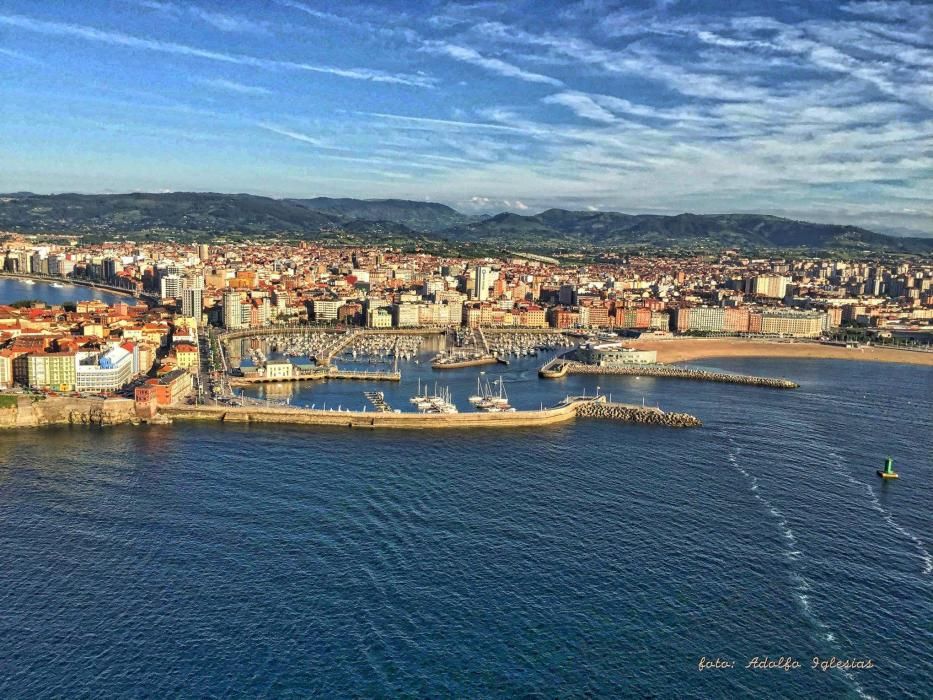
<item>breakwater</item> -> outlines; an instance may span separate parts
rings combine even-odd
[[[577,416],[583,418],[606,419],[631,423],[669,427],[698,427],[703,424],[699,419],[692,415],[684,413],[665,412],[657,408],[642,407],[617,403],[597,402],[593,401],[580,406],[577,410]]]
[[[367,429],[408,429],[413,430],[440,429],[544,427],[578,418],[598,418],[627,422],[675,427],[692,427],[702,424],[695,417],[684,414],[668,414],[659,409],[606,403],[605,397],[589,398],[567,398],[555,407],[538,410],[492,413],[474,412],[451,414],[435,414],[353,411],[330,411],[295,408],[239,407],[217,406],[174,406],[161,408],[159,413],[174,420],[207,420],[238,423],[292,424]]]
[[[431,367],[436,370],[455,369],[493,364],[498,363],[497,357],[491,355],[485,357],[461,360],[439,361],[435,361],[431,363]]]
[[[573,361],[563,360],[559,358],[548,363],[539,370],[539,376],[550,379],[557,378],[570,374],[659,377],[745,385],[781,389],[791,389],[798,388],[799,384],[782,378],[762,377],[750,375],[733,374],[660,364],[644,365],[596,366]]]
[[[333,366],[329,366],[310,372],[298,374],[287,377],[239,377],[233,376],[229,378],[229,385],[234,386],[249,386],[258,384],[283,383],[332,379],[370,381],[401,381],[401,373],[397,371],[382,372],[378,371],[352,370],[340,370]]]

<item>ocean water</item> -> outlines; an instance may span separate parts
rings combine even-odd
[[[107,428],[61,428],[0,434],[0,698],[133,696],[382,697],[815,697],[930,697],[933,693],[933,465],[930,453],[933,369],[837,361],[706,360],[706,366],[793,378],[803,385],[795,391],[629,377],[600,378],[601,391],[623,400],[691,412],[705,421],[702,429],[674,430],[581,420],[541,431],[381,432],[212,424]],[[399,387],[335,382],[287,388],[291,402],[361,408],[363,390],[383,388],[390,403],[406,411],[419,378],[449,386],[461,405],[475,387],[478,368],[442,373],[408,363]],[[492,379],[502,372],[515,406],[529,408],[595,387],[594,378],[536,379],[541,357],[485,369]],[[812,657],[871,659],[875,668],[844,672],[811,670]],[[803,667],[791,671],[745,669],[753,657],[794,657]],[[887,454],[893,457],[902,479],[884,484],[874,474]],[[734,669],[698,671],[703,656],[732,660]]]
[[[131,295],[118,294],[83,286],[65,284],[61,287],[52,287],[51,283],[37,282],[32,284],[20,279],[5,278],[0,280],[0,303],[4,304],[26,300],[39,300],[54,305],[72,303],[77,300],[98,300],[111,305],[122,301],[132,304],[136,302]]]

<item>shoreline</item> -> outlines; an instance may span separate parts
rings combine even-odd
[[[17,281],[24,281],[28,280],[50,286],[54,284],[59,284],[63,286],[72,286],[88,288],[111,294],[125,296],[143,301],[148,304],[152,301],[147,295],[137,295],[133,292],[125,289],[104,285],[89,281],[66,277],[47,277],[40,275],[13,273],[0,270],[0,279],[7,279]]]
[[[806,342],[779,342],[754,339],[748,340],[732,338],[675,338],[626,341],[626,345],[641,350],[656,350],[658,363],[677,363],[701,359],[724,358],[777,358],[826,359],[892,363],[921,366],[933,366],[933,352],[916,351],[877,347],[848,348],[840,346]]]

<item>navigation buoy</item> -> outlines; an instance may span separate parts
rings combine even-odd
[[[878,476],[884,479],[896,479],[900,477],[893,469],[893,462],[892,458],[888,457],[885,460],[885,465],[883,470],[877,470]]]

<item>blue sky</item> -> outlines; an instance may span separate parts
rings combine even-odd
[[[660,0],[653,2],[378,2],[125,0],[74,2],[2,1],[0,12],[0,191],[80,192],[188,190],[239,191],[276,196],[400,197],[444,202],[465,211],[537,211],[551,206],[655,213],[757,211],[822,221],[851,222],[884,231],[933,231],[933,4],[900,0],[837,2]]]

